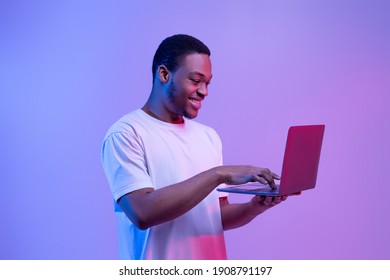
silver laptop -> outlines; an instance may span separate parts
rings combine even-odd
[[[288,132],[284,156],[280,184],[274,189],[267,185],[263,185],[259,183],[249,183],[241,185],[233,185],[217,188],[217,190],[223,192],[247,194],[267,196],[277,196],[298,193],[302,191],[314,188],[316,184],[319,163],[325,125],[306,125],[304,126],[294,126],[290,127]]]

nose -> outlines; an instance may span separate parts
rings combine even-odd
[[[205,98],[208,94],[208,86],[207,84],[203,82],[202,84],[201,82],[197,91],[198,94],[204,96]]]

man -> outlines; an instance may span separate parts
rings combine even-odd
[[[101,157],[103,166],[116,202],[116,213],[118,224],[120,259],[226,259],[226,251],[223,231],[245,225],[261,213],[285,200],[288,196],[268,197],[253,196],[248,203],[238,204],[229,204],[226,195],[220,194],[214,189],[221,184],[243,184],[254,180],[275,187],[274,179],[281,179],[268,169],[251,166],[222,166],[222,145],[219,137],[214,130],[191,120],[196,117],[204,99],[208,94],[208,86],[212,77],[210,57],[210,50],[199,39],[186,35],[175,35],[165,39],[158,48],[153,59],[153,84],[150,96],[143,107],[123,117],[110,128],[104,140]]]

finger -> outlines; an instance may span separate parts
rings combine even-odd
[[[272,202],[273,198],[269,196],[266,196],[264,200],[263,199],[263,204],[266,205],[270,205]]]
[[[273,203],[278,204],[281,202],[281,196],[277,196],[273,198]]]
[[[276,185],[273,179],[273,177],[274,173],[273,173],[268,169],[263,169],[261,174],[260,176],[264,178],[268,183],[268,185],[272,188],[276,188]]]
[[[276,185],[272,177],[268,174],[264,175],[263,177],[267,182],[267,183],[271,188],[275,189],[276,187]]]
[[[263,203],[266,197],[264,196],[256,195],[256,196],[255,200],[258,205],[262,205],[265,203]]]
[[[270,206],[274,206],[278,204],[282,201],[282,197],[280,196],[272,197],[274,196],[257,196],[257,203],[260,205]]]
[[[281,197],[279,196],[275,196],[277,197],[272,197],[271,205],[273,206],[278,205],[281,201]]]
[[[268,185],[268,181],[265,179],[257,175],[252,176],[254,177],[254,180],[262,184],[267,185]]]
[[[273,178],[273,179],[280,180],[281,178],[281,176],[280,176],[275,173],[271,172],[271,174]]]
[[[301,195],[302,192],[300,191],[295,193],[289,194],[291,196],[297,195]]]
[[[264,201],[266,197],[264,196],[256,195],[257,198],[257,202],[260,204]]]

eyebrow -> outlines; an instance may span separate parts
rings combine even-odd
[[[191,75],[198,75],[204,77],[206,77],[203,73],[196,71],[188,73]],[[211,75],[209,80],[211,80],[213,76]]]

